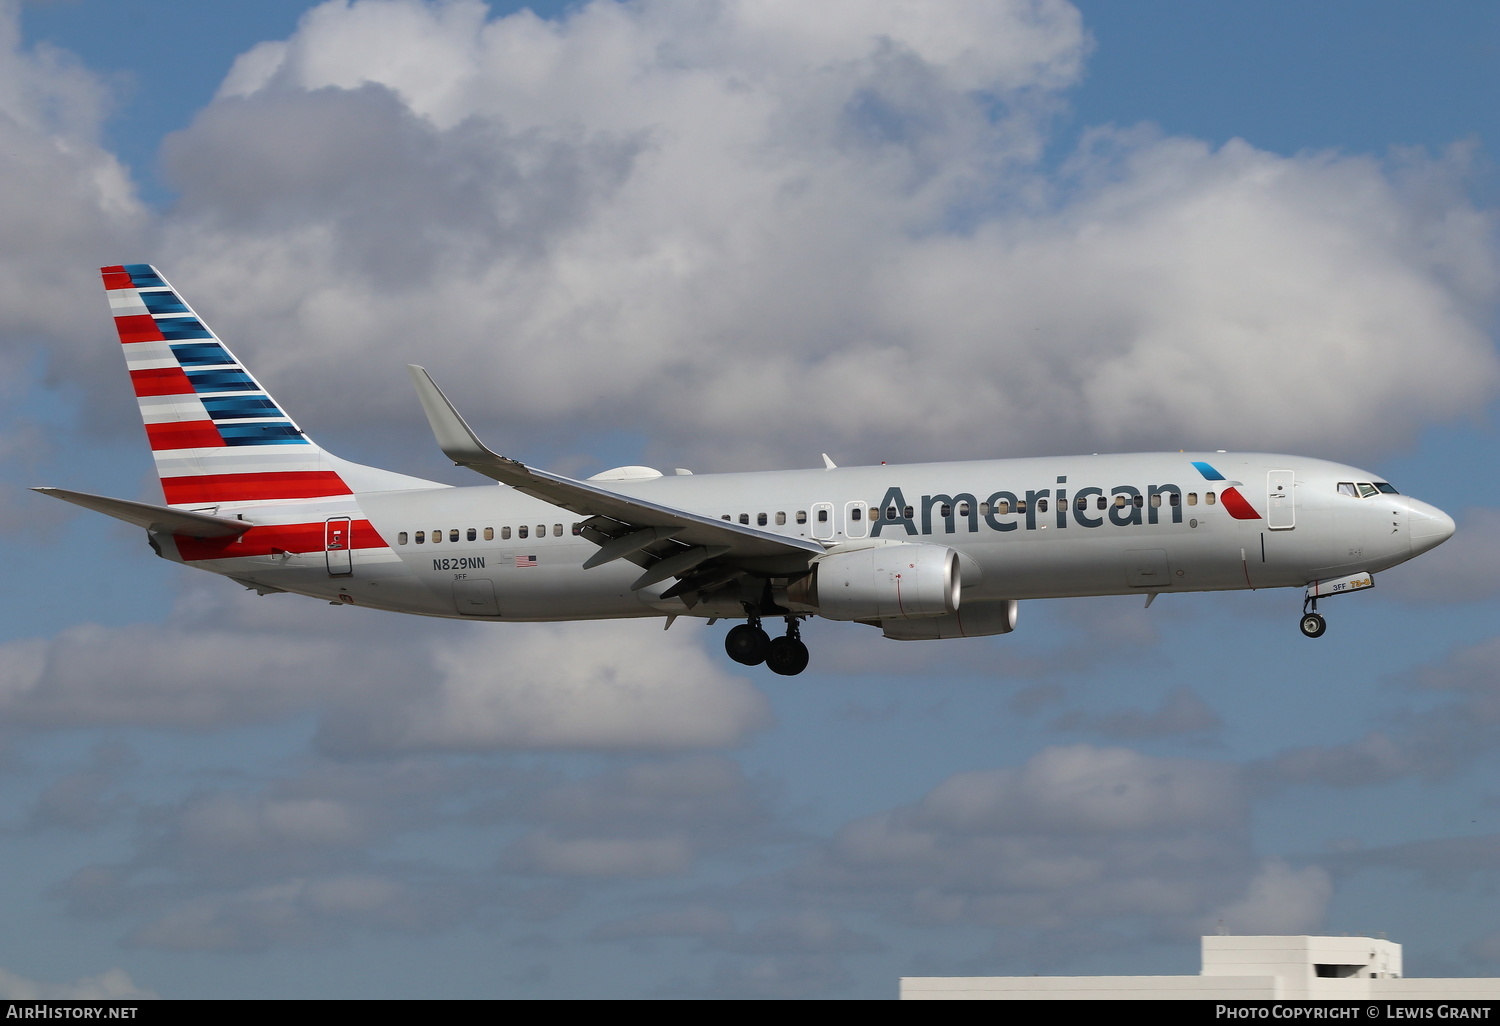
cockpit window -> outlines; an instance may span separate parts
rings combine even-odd
[[[1356,485],[1360,498],[1368,498],[1380,494],[1373,484],[1363,482],[1358,482]]]
[[[1358,496],[1353,482],[1339,482],[1337,486],[1339,494],[1353,497]]]
[[[1389,483],[1376,481],[1374,485],[1380,493],[1387,494],[1401,494]]]

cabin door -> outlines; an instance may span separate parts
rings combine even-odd
[[[325,526],[325,555],[328,574],[332,576],[343,576],[352,575],[352,520],[348,517],[334,517],[327,520]]]

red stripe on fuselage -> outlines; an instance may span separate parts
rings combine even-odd
[[[158,327],[154,318],[150,314],[128,315],[114,317],[121,343],[125,344],[149,341],[165,341],[164,337]]]
[[[170,477],[161,479],[167,503],[171,505],[298,498],[311,498],[351,494],[351,490],[335,471],[296,471],[290,472],[255,473]]]
[[[212,420],[186,422],[154,423],[145,425],[152,451],[210,447],[222,447],[226,444]]]
[[[202,539],[179,536],[175,538],[179,553],[185,561],[264,556],[278,552],[297,553],[317,553],[325,550],[325,523],[314,523],[255,527],[235,538]],[[353,520],[349,528],[349,537],[343,542],[348,549],[386,547],[386,543],[368,520]]]
[[[189,395],[194,394],[193,386],[180,367],[163,367],[129,371],[137,398],[153,396],[178,395]]]
[[[1260,519],[1260,515],[1234,487],[1224,488],[1220,495],[1221,503],[1233,518],[1241,520],[1251,520]]]

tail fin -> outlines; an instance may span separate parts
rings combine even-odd
[[[301,429],[150,264],[105,266],[101,271],[167,504],[186,507],[337,496],[363,491],[442,487],[434,483],[350,463],[321,450]]]

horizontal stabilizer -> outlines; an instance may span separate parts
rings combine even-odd
[[[232,537],[246,532],[254,525],[245,521],[157,506],[149,504],[50,487],[34,487],[34,491],[95,511],[151,531],[204,539]]]

